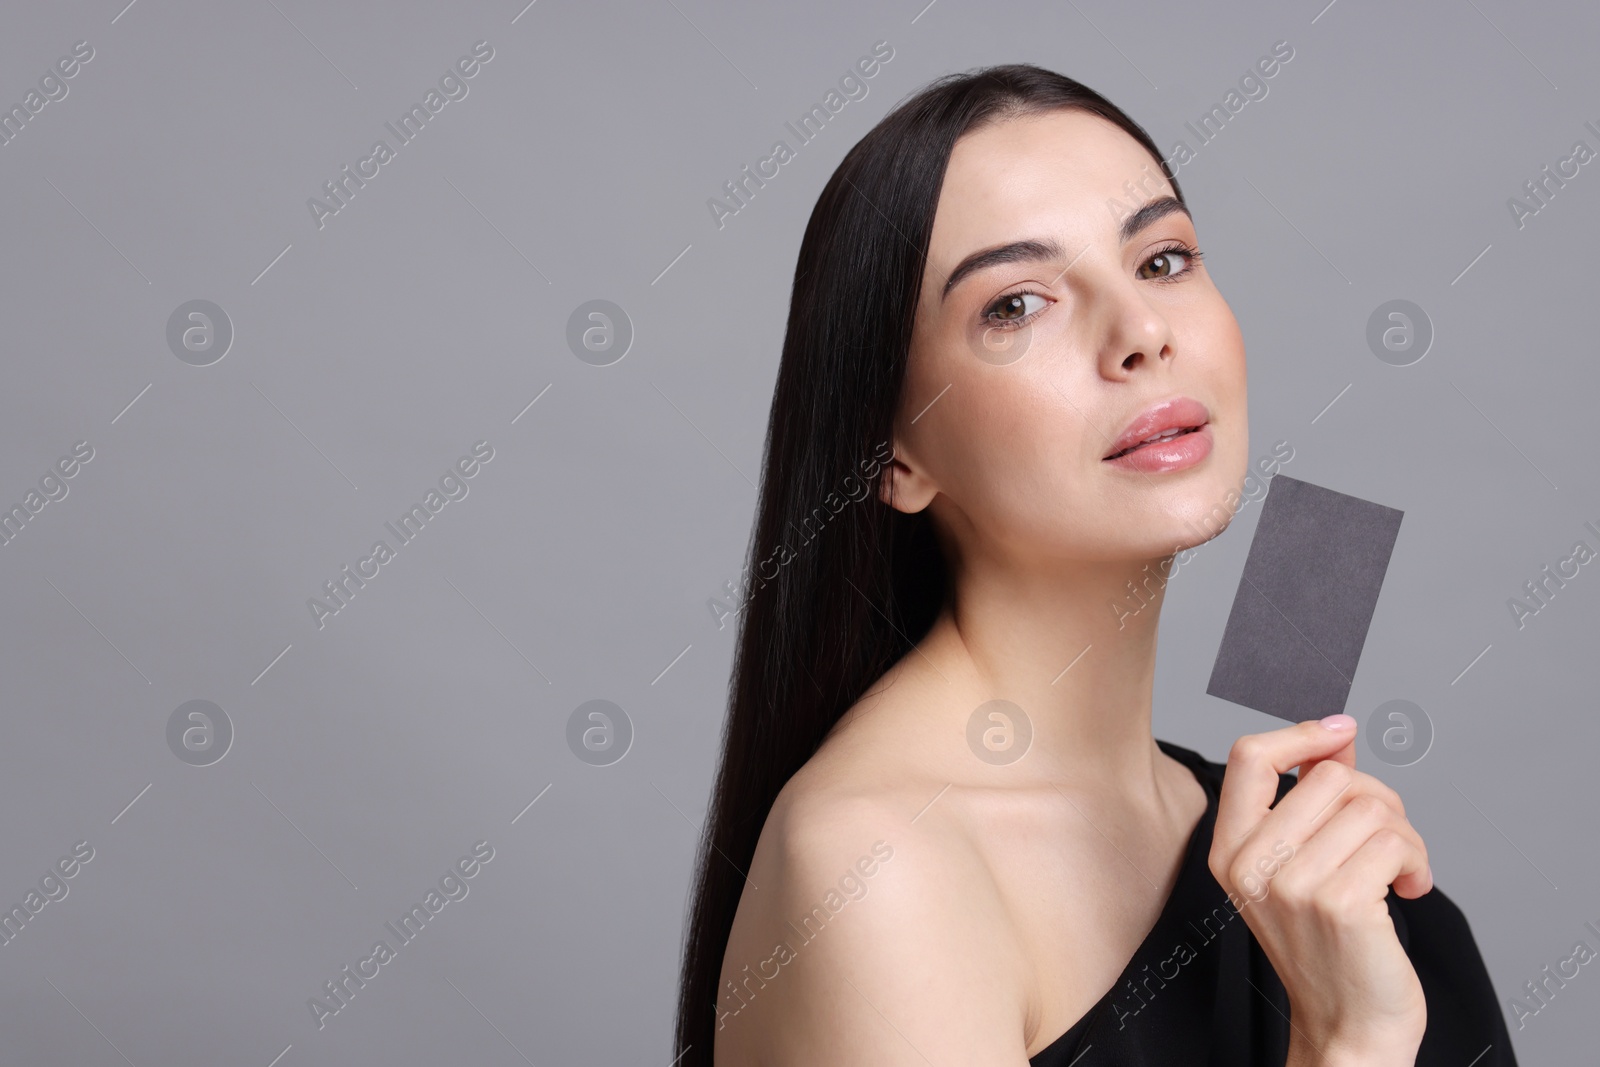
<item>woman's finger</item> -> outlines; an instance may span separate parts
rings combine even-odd
[[[1412,887],[1424,885],[1431,889],[1431,879],[1425,850],[1392,828],[1382,828],[1366,840],[1324,884],[1329,892],[1354,900],[1384,899],[1391,884],[1398,894],[1406,897],[1421,896],[1421,892],[1401,891],[1402,884]]]
[[[1380,830],[1388,830],[1398,834],[1423,854],[1426,863],[1426,848],[1419,833],[1377,794],[1362,792],[1334,806],[1334,812],[1305,837],[1296,843],[1293,855],[1294,879],[1296,883],[1316,883],[1342,867]],[[1286,836],[1287,831],[1276,829],[1272,831]]]
[[[1303,774],[1297,783],[1274,808],[1264,821],[1276,834],[1297,842],[1305,841],[1331,818],[1341,806],[1357,796],[1370,795],[1385,803],[1401,818],[1405,818],[1405,808],[1398,794],[1389,786],[1373,776],[1355,770],[1340,762],[1326,759],[1310,773]]]
[[[1214,835],[1216,841],[1229,851],[1251,834],[1271,809],[1277,795],[1279,775],[1310,760],[1322,760],[1349,746],[1354,735],[1355,720],[1347,715],[1335,715],[1322,720],[1310,720],[1282,729],[1239,737],[1230,752],[1220,794]]]
[[[1352,723],[1351,730],[1352,736],[1344,748],[1338,750],[1330,756],[1319,759],[1311,759],[1300,765],[1296,776],[1303,781],[1311,771],[1322,762],[1336,762],[1352,769],[1356,768],[1355,741],[1354,735],[1357,731],[1357,727]]]

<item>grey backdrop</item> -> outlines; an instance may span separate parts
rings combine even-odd
[[[733,638],[706,606],[741,571],[796,248],[815,195],[841,156],[894,102],[942,72],[1032,60],[1086,81],[1128,110],[1164,148],[1183,138],[1196,153],[1180,170],[1209,265],[1243,326],[1251,364],[1252,457],[1290,442],[1289,475],[1404,510],[1405,519],[1348,708],[1365,723],[1391,699],[1416,703],[1435,735],[1423,759],[1361,762],[1403,792],[1443,886],[1470,916],[1524,1064],[1592,1059],[1600,974],[1585,966],[1519,1030],[1510,1001],[1581,940],[1600,950],[1600,873],[1594,830],[1596,567],[1582,566],[1520,627],[1507,601],[1600,533],[1600,474],[1594,446],[1596,162],[1528,194],[1580,141],[1600,150],[1600,17],[1593,4],[1155,3],[842,3],[764,6],[661,0],[606,7],[557,0],[420,4],[118,0],[9,3],[0,16],[0,105],[23,107],[0,150],[4,230],[0,507],[23,507],[0,551],[5,741],[0,756],[0,906],[23,908],[0,945],[0,1059],[9,1064],[667,1064],[684,903],[722,720]],[[1280,723],[1203,693],[1260,505],[1250,504],[1171,584],[1156,689],[1157,734],[1221,759],[1235,736]],[[568,742],[569,718],[591,699],[620,706],[634,734],[625,759],[596,767]],[[894,54],[808,145],[785,130],[881,40]],[[1188,130],[1281,40],[1294,54],[1206,145]],[[410,941],[387,930],[481,840],[494,852]],[[720,227],[706,201],[782,138],[796,156]],[[492,53],[405,145],[387,130],[481,40]],[[382,939],[401,947],[321,1028],[309,1001]],[[307,604],[382,538],[395,555],[320,626]],[[1435,334],[1418,362],[1424,320],[1398,354],[1368,343],[1369,320],[1391,300],[1413,301]],[[494,457],[446,486],[424,531],[404,546],[387,530],[482,440]],[[382,138],[395,152],[321,224],[307,203]],[[593,299],[620,306],[611,335],[600,356],[568,343],[568,318]]]

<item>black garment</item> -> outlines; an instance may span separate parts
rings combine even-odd
[[[1212,1065],[1216,1067],[1282,1067],[1290,1040],[1288,997],[1267,956],[1208,868],[1208,860],[1225,765],[1210,762],[1191,750],[1158,740],[1161,750],[1189,767],[1207,792],[1208,806],[1189,840],[1176,885],[1154,925],[1115,984],[1076,1024],[1028,1062],[1035,1067],[1108,1067],[1112,1065]],[[1427,999],[1427,1025],[1415,1063],[1421,1067],[1516,1067],[1503,1015],[1466,920],[1458,907],[1436,888],[1418,899],[1406,900],[1389,891],[1387,902],[1399,938],[1417,973]],[[1278,799],[1296,782],[1292,775],[1280,776]]]

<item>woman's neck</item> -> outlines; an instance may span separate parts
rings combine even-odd
[[[968,569],[955,580],[952,596],[911,658],[922,663],[907,665],[937,673],[950,686],[956,709],[1000,698],[1016,704],[1028,718],[1033,734],[1027,762],[1038,775],[1079,780],[1091,788],[1116,790],[1137,797],[1156,787],[1157,750],[1152,737],[1151,712],[1158,625],[1165,587],[1158,561],[1082,564],[1052,575],[987,568],[978,573]]]

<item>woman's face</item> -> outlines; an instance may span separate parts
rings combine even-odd
[[[1156,559],[1207,540],[1226,526],[1248,468],[1244,342],[1230,308],[1199,260],[1176,249],[1198,247],[1194,226],[1155,161],[1137,141],[1104,119],[1075,109],[1003,121],[965,135],[954,148],[936,210],[897,428],[896,505],[911,512],[931,504],[936,521],[967,551],[976,543],[1013,559]],[[1106,458],[1152,407],[1183,398],[1174,422],[1205,427],[1114,461]],[[970,256],[1016,245],[973,265]]]

